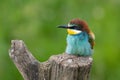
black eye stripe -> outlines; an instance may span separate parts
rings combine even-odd
[[[73,25],[72,27],[68,27],[71,29],[75,29],[75,27]]]
[[[81,30],[81,27],[77,26],[72,26],[68,28],[72,29]]]

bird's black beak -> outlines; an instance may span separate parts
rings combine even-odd
[[[63,26],[58,26],[58,28],[63,28],[68,29],[68,26],[66,25],[61,25]]]

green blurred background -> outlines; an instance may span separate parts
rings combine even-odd
[[[90,27],[95,34],[96,36],[96,44],[94,49],[95,49],[93,56],[94,61],[93,64],[90,76],[91,80],[120,80],[120,0],[0,0],[0,80],[23,80],[22,76],[20,74],[13,63],[9,57],[8,50],[9,49],[11,44],[11,40],[15,39],[19,39],[24,40],[24,41],[29,49],[33,54],[39,61],[44,61],[46,60],[52,55],[58,54],[64,52],[66,45],[66,37],[67,35],[66,30],[56,28],[58,25],[63,24],[67,24],[71,19],[75,18],[79,18],[83,19],[87,21]]]

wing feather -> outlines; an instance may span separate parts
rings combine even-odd
[[[89,37],[89,42],[91,46],[91,48],[92,50],[95,44],[95,36],[93,32],[89,32],[91,33],[88,33]]]

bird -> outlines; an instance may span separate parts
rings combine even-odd
[[[67,29],[67,33],[68,33],[66,40],[67,40],[67,46],[65,52],[67,54],[79,56],[92,56],[93,52],[93,48],[95,44],[95,36],[93,32],[92,32],[88,26],[87,22],[81,19],[77,18],[73,19],[67,24],[69,25],[59,25],[58,28],[62,28]]]

